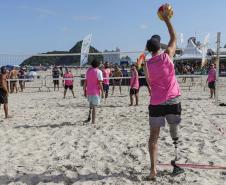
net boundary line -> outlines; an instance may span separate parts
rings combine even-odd
[[[32,78],[16,79],[7,79],[7,81],[33,81],[46,80],[47,78],[45,77],[43,78]],[[201,78],[208,76],[206,75],[178,75],[175,77],[180,78],[190,78],[203,79]],[[49,78],[49,80],[64,80],[62,81],[69,80],[76,80],[74,79],[86,80],[86,78],[84,77],[76,76],[73,78]],[[123,79],[121,80],[126,79],[131,79],[131,75],[130,77],[116,77],[102,78],[105,80],[114,80]],[[145,76],[140,76],[137,78],[141,79],[145,79]]]

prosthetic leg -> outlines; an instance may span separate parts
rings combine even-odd
[[[171,124],[170,127],[170,132],[173,142],[175,149],[175,159],[171,161],[171,165],[173,166],[173,170],[172,175],[175,176],[179,174],[184,173],[184,169],[183,169],[176,165],[176,161],[178,160],[177,148],[178,140],[179,140],[178,135],[178,125],[174,124]]]
[[[173,170],[172,175],[175,176],[179,174],[184,173],[184,169],[183,169],[176,165],[177,157],[177,151],[178,137],[177,138],[173,138],[173,143],[175,147],[175,159],[171,161],[171,165],[173,166]]]

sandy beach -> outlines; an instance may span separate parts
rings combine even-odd
[[[40,92],[36,89],[26,89],[24,93],[12,94],[9,98],[10,114],[14,117],[7,120],[3,119],[4,115],[1,109],[0,118],[0,185],[8,184],[13,185],[97,185],[110,184],[115,185],[134,184],[144,184],[169,185],[173,184],[188,185],[192,184],[199,185],[221,185],[226,184],[226,170],[220,169],[185,169],[185,173],[175,177],[171,177],[172,167],[168,166],[158,166],[159,174],[155,183],[143,180],[149,173],[150,166],[148,150],[149,129],[148,110],[149,97],[145,87],[140,88],[140,106],[129,107],[129,93],[127,87],[123,87],[123,94],[119,95],[117,87],[115,95],[110,96],[107,104],[102,103],[98,110],[96,129],[90,124],[83,125],[83,121],[87,118],[88,110],[88,102],[82,95],[82,89],[75,80],[75,90],[76,98],[73,99],[71,93],[67,93],[67,98],[63,99],[63,89],[58,92],[48,92],[45,88]],[[182,87],[182,104],[183,110],[181,127],[180,125],[179,163],[186,164],[200,164],[222,166],[226,167],[226,134],[222,134],[226,128],[225,120],[226,118],[225,107],[216,107],[213,100],[209,99],[208,91],[197,85],[189,91],[187,87]],[[169,164],[174,157],[174,148],[166,126],[161,132],[159,142],[159,164]],[[226,98],[221,94],[220,99],[226,102]]]

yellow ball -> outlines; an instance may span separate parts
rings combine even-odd
[[[162,20],[164,20],[162,14],[163,16],[163,13],[167,15],[170,20],[173,16],[173,10],[172,6],[168,4],[165,4],[163,5],[159,8],[157,13],[159,18]]]

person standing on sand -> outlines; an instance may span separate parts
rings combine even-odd
[[[136,69],[136,67],[133,63],[133,65],[131,65],[131,72],[130,87],[130,106],[133,106],[133,101],[134,103],[133,96],[135,96],[136,104],[134,105],[138,106],[138,102],[139,86],[139,78],[138,73]]]
[[[69,88],[71,91],[74,99],[75,97],[73,89],[73,85],[74,81],[73,79],[74,77],[70,70],[69,71],[67,67],[65,70],[65,74],[63,76],[64,80],[63,78],[64,84],[63,82],[64,86],[64,90],[65,88],[64,93],[64,100],[66,97],[67,89]]]
[[[17,94],[18,90],[17,85],[18,76],[18,72],[14,66],[12,70],[10,73],[10,91],[11,89],[10,93],[14,93],[14,89],[15,90]]]
[[[24,82],[25,76],[25,70],[21,67],[18,73],[19,83],[20,89],[22,93],[24,89],[25,87],[25,80]]]
[[[56,86],[59,92],[59,82],[60,72],[57,66],[55,65],[53,68],[52,72],[52,76],[54,85],[54,91],[56,90]]]
[[[96,109],[99,104],[100,106],[101,98],[101,97],[104,98],[104,93],[103,86],[102,81],[103,83],[103,76],[102,71],[98,69],[99,65],[99,62],[95,60],[93,60],[91,64],[92,67],[87,70],[86,74],[86,78],[84,84],[83,91],[84,89],[84,96],[88,98],[88,101],[90,105],[89,115],[87,121],[84,122],[89,122],[91,119],[91,113],[92,115],[92,124],[95,124],[96,116]]]
[[[176,48],[176,33],[166,12],[163,13],[163,18],[169,32],[170,38],[167,48],[164,52],[161,52],[160,47],[160,36],[156,35],[152,36],[150,40],[147,41],[146,48],[151,54],[152,58],[148,60],[145,64],[145,74],[147,82],[149,86],[150,97],[149,114],[150,133],[149,144],[150,162],[151,160],[150,179],[152,180],[156,178],[157,172],[156,168],[157,162],[157,156],[158,140],[160,132],[160,128],[165,126],[165,118],[169,125],[170,135],[174,142],[178,142],[178,126],[181,121],[181,104],[179,98],[181,94],[179,85],[176,79],[175,73],[174,66],[172,59],[175,54]]]
[[[7,71],[5,67],[1,67],[0,82],[0,105],[3,104],[5,115],[6,120],[8,117],[9,119],[8,110],[8,94],[9,94],[7,86]]]
[[[216,74],[216,70],[213,63],[212,65],[211,63],[210,68],[210,69],[208,73],[208,79],[207,77],[208,86],[210,90],[210,98],[216,97],[215,96],[215,88]]]
[[[115,86],[118,85],[119,85],[120,94],[121,94],[121,90],[122,78],[120,78],[124,76],[123,75],[118,66],[119,65],[115,65],[114,70],[112,77],[116,77],[116,79],[113,79],[113,82],[112,95],[114,94]]]
[[[109,83],[109,78],[111,75],[111,70],[110,70],[108,62],[105,62],[104,67],[102,70],[103,74],[103,79],[104,77],[103,82],[103,89],[105,93],[105,101],[107,100],[109,91],[109,85],[110,81]]]

